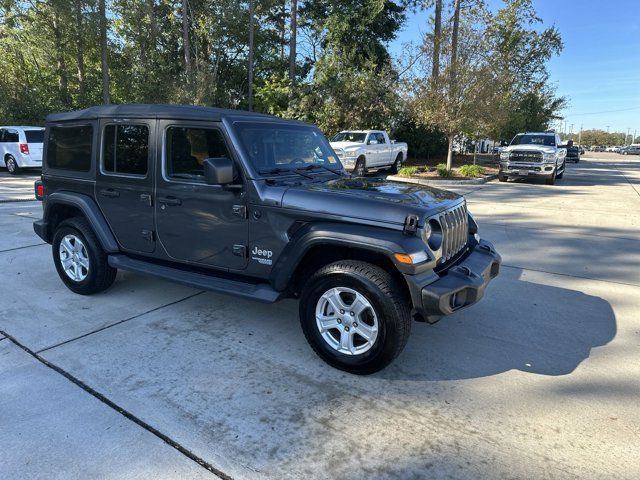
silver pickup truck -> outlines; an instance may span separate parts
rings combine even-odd
[[[408,147],[406,143],[390,140],[388,135],[385,131],[375,130],[358,130],[356,131],[343,131],[335,135],[330,142],[333,149],[346,169],[351,171],[357,176],[362,176],[369,170],[389,169],[396,174],[407,157]]]

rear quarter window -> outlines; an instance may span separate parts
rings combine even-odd
[[[79,126],[50,127],[47,145],[47,155],[46,162],[48,167],[56,169],[79,171],[86,172],[90,170],[91,166],[93,127],[90,125],[83,125]]]
[[[27,143],[43,143],[44,137],[44,130],[25,130],[25,135]]]

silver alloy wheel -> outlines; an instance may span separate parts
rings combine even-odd
[[[6,166],[9,173],[15,173],[17,165],[15,159],[11,156],[9,156],[6,160]]]
[[[368,351],[375,343],[378,333],[378,322],[377,315],[371,303],[361,294],[355,290],[344,287],[336,287],[327,291],[319,298],[316,308],[316,323],[322,337],[331,348],[346,355],[359,355]]]
[[[78,237],[72,234],[68,234],[61,240],[59,248],[59,255],[61,264],[66,275],[72,280],[76,282],[81,282],[86,278],[89,272],[89,259],[86,247]]]

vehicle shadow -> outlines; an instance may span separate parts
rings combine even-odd
[[[583,361],[589,357],[592,348],[607,344],[616,335],[616,319],[610,304],[601,298],[575,291],[521,280],[522,269],[505,268],[491,285],[482,301],[468,309],[457,313],[432,326],[424,324],[414,324],[409,342],[403,354],[389,367],[378,374],[381,378],[423,381],[441,381],[467,379],[490,376],[511,370],[554,376],[570,374]]]

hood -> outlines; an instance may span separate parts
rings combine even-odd
[[[365,144],[363,143],[365,142],[358,143],[360,142],[352,142],[342,141],[340,142],[330,142],[331,147],[335,149],[338,148],[342,149],[357,148]]]
[[[287,189],[282,200],[283,207],[365,220],[376,222],[403,224],[407,215],[411,214],[419,216],[421,225],[423,218],[452,207],[462,201],[463,197],[455,193],[427,186],[388,181],[378,178],[342,178],[320,183],[303,184]]]
[[[531,151],[547,153],[556,153],[557,150],[556,147],[551,146],[535,145],[511,145],[513,146],[504,147],[503,152],[510,152],[515,150],[522,151]]]

